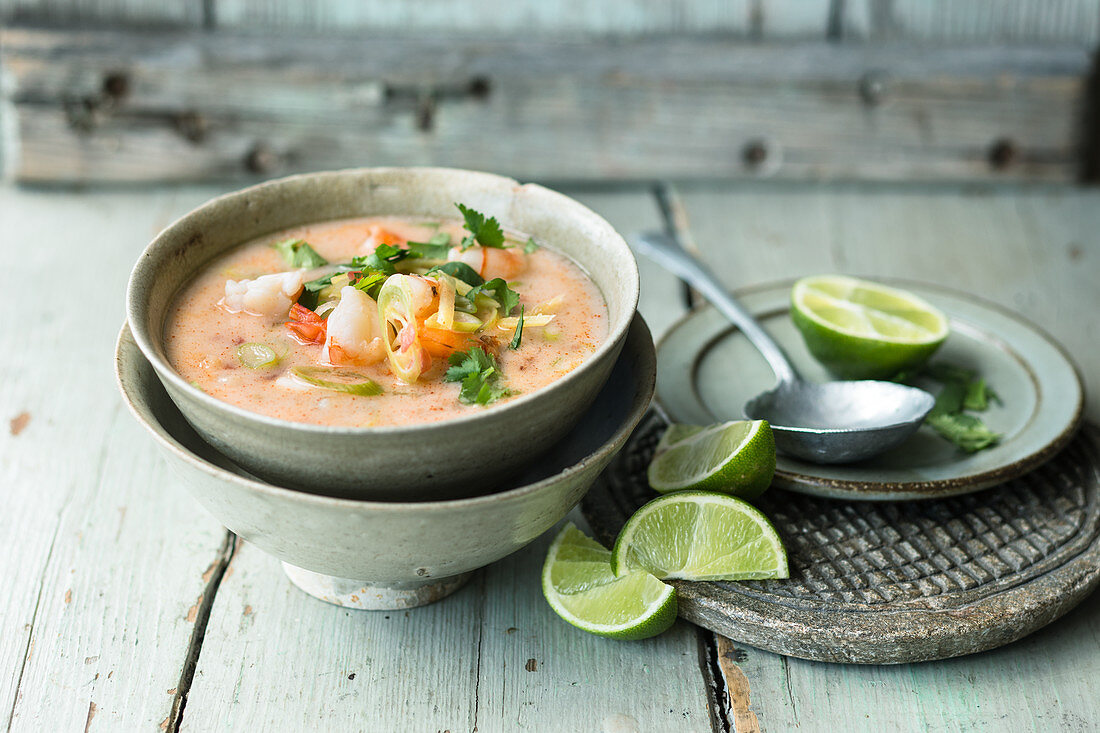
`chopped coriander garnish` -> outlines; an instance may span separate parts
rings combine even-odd
[[[371,254],[364,257],[357,257],[352,260],[351,268],[367,268],[381,272],[388,276],[397,273],[394,264],[410,256],[410,251],[387,244],[379,244]]]
[[[485,293],[501,304],[502,310],[501,316],[508,316],[519,303],[519,295],[509,287],[507,282],[500,278],[495,278],[472,288],[465,296],[469,301],[474,302],[478,294]]]
[[[457,261],[452,261],[444,264],[430,268],[426,274],[430,274],[434,272],[442,272],[458,279],[471,286],[476,287],[482,285],[485,281],[474,269],[465,263]]]
[[[444,381],[461,383],[459,398],[462,403],[486,405],[499,398],[508,395],[509,391],[498,384],[500,373],[494,359],[480,347],[473,347],[467,352],[457,352],[451,355],[448,360],[451,365],[444,376]]]
[[[353,279],[351,285],[364,292],[372,298],[377,299],[379,291],[382,285],[388,276],[381,272],[375,271],[365,271],[357,277]]]
[[[449,252],[451,248],[449,244],[438,244],[414,242],[410,241],[408,244],[408,249],[411,257],[432,260],[437,260],[446,261]]]
[[[525,254],[531,254],[539,249],[539,246],[532,237],[529,237],[527,241],[523,246],[523,250]]]
[[[522,305],[514,334],[514,335],[510,343],[510,348],[514,350],[518,349],[521,344],[524,321],[524,308]]]
[[[276,243],[272,245],[279,253],[289,266],[296,268],[313,268],[325,266],[329,262],[319,255],[306,241],[299,239],[288,239]]]
[[[975,372],[952,365],[940,363],[926,367],[915,376],[925,376],[944,384],[925,423],[946,439],[965,452],[971,453],[995,445],[1002,436],[994,432],[978,417],[964,412],[968,410],[980,412],[987,409],[991,401],[1000,402],[1000,398]]]
[[[486,219],[484,215],[459,203],[455,203],[465,219],[465,227],[469,234],[462,241],[459,246],[463,250],[467,249],[476,242],[484,247],[497,248],[504,248],[504,235],[499,223],[493,216]]]

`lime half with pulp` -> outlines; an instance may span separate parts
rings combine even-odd
[[[542,587],[545,598],[556,613],[567,622],[589,633],[620,639],[642,639],[652,637],[668,629],[676,619],[677,609],[675,590],[641,569],[618,578],[611,570],[611,553],[571,524],[565,526],[551,544],[543,568]]]
[[[776,468],[776,451],[773,432],[766,420],[736,421],[709,426],[671,425],[658,444],[647,473],[650,486],[659,493],[687,490],[701,490],[716,491],[751,499],[760,495],[770,484]]]
[[[791,294],[791,315],[811,354],[838,377],[846,379],[885,379],[921,364],[942,344],[949,332],[947,318],[941,311],[912,293],[864,280],[839,275],[820,275],[801,279],[793,286]]]
[[[616,574],[628,577],[639,570],[644,570],[661,579],[705,580],[739,580],[789,577],[787,555],[777,531],[763,513],[742,499],[712,492],[688,491],[663,496],[644,505],[626,522],[615,543],[611,564]]]

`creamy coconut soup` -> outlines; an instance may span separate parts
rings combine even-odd
[[[339,426],[401,425],[442,420],[497,404],[545,386],[579,366],[607,336],[607,310],[599,290],[574,262],[520,233],[502,231],[496,220],[459,206],[465,220],[442,221],[392,217],[338,220],[299,227],[240,246],[212,263],[181,291],[169,312],[165,343],[171,364],[188,381],[213,396],[248,410],[290,421]]]

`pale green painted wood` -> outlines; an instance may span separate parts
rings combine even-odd
[[[0,278],[8,314],[0,335],[0,476],[4,499],[0,520],[4,591],[0,596],[0,723],[19,731],[75,730],[92,721],[93,728],[153,729],[169,716],[194,623],[188,616],[207,586],[204,576],[226,534],[175,485],[153,444],[124,410],[113,377],[113,341],[124,319],[123,295],[129,268],[147,240],[178,208],[192,205],[166,193],[53,194],[0,188],[0,218],[4,225],[4,261]],[[23,430],[10,421],[27,414]]]
[[[733,287],[816,272],[837,271],[929,281],[964,290],[1021,312],[1059,339],[1081,366],[1092,393],[1086,412],[1092,420],[1099,420],[1100,354],[1094,347],[1100,337],[1100,291],[1094,286],[1100,265],[1100,192],[1077,189],[963,189],[958,187],[780,186],[681,188],[680,194],[694,239],[720,276]],[[995,652],[941,662],[893,667],[830,665],[788,658],[749,648],[738,665],[748,679],[751,708],[765,731],[888,730],[892,731],[1057,730],[1086,731],[1100,718],[1100,596],[1094,596],[1071,614],[1029,638]]]
[[[931,52],[913,44],[747,43],[720,35],[629,38],[606,44],[587,39],[432,34],[409,37],[383,32],[350,36],[302,35],[291,44],[244,31],[142,33],[6,29],[0,35],[12,116],[4,143],[16,152],[5,173],[22,181],[61,182],[238,180],[351,165],[435,165],[492,170],[524,178],[564,180],[738,178],[925,180],[1073,180],[1079,172],[1079,105],[1092,61],[1087,48],[1072,45],[1014,48],[956,46]],[[104,94],[105,81],[121,73],[129,80],[126,95]],[[1012,151],[1001,168],[990,164],[990,153],[1002,149]]]
[[[889,41],[905,40],[932,43],[959,41],[991,43],[1059,43],[1070,42],[1093,46],[1100,38],[1100,0],[933,0],[845,0],[846,29],[850,35]]]
[[[200,27],[204,18],[203,0],[69,0],[0,0],[0,22],[21,22],[78,25],[84,24],[144,26],[153,25],[166,25],[184,27]]]
[[[287,0],[215,0],[216,26],[253,29],[321,30],[349,33],[365,30],[434,31],[450,33],[517,33],[527,35],[560,35],[629,36],[663,34],[719,34],[768,39],[825,38],[831,0],[741,0],[678,2],[663,0],[606,0],[594,3],[583,0],[546,0],[542,2],[512,2],[505,0],[338,0],[304,3]]]

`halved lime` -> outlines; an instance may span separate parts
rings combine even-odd
[[[570,523],[561,530],[551,545],[544,564],[542,579],[543,594],[553,610],[567,622],[590,633],[620,639],[642,639],[657,635],[668,629],[676,619],[677,609],[675,590],[644,571],[633,572],[617,578],[610,566],[611,553]]]
[[[647,473],[650,486],[660,493],[695,489],[721,492],[749,499],[757,497],[769,486],[776,467],[776,454],[774,437],[767,421],[735,421],[709,426],[671,425],[661,439]]]
[[[627,575],[644,570],[662,579],[707,580],[739,580],[789,577],[787,555],[778,533],[763,513],[742,499],[712,492],[690,491],[663,496],[644,505],[626,522],[616,541],[610,564],[617,575]]]
[[[943,313],[914,294],[868,281],[839,275],[821,275],[801,279],[794,285],[791,295],[791,315],[811,354],[837,376],[847,379],[877,379],[888,378],[922,363],[942,344],[949,332],[947,319]]]

